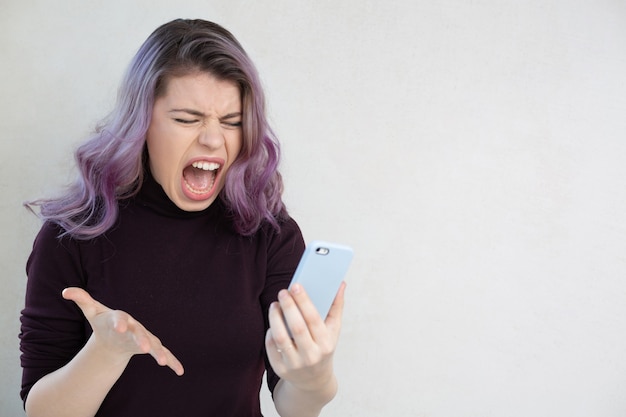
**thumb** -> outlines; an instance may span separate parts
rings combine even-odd
[[[110,309],[92,298],[88,292],[81,288],[75,287],[64,288],[62,294],[63,298],[75,302],[89,321],[98,314],[110,310]]]
[[[332,304],[328,314],[325,320],[326,325],[333,327],[337,327],[341,325],[341,321],[343,312],[344,305],[344,301],[346,285],[345,280],[341,285],[335,298]]]

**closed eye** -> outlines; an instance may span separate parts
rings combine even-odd
[[[242,127],[242,122],[240,121],[238,122],[222,122],[223,124],[224,125],[231,128],[237,128]]]
[[[220,118],[220,121],[226,128],[235,129],[242,127],[242,113],[240,112],[235,112],[227,114]]]
[[[185,124],[192,124],[197,122],[199,120],[195,119],[191,120],[188,119],[174,118],[174,121],[178,123]]]

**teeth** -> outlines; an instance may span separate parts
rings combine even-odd
[[[201,169],[207,171],[212,171],[216,170],[220,168],[220,164],[213,162],[201,161],[197,161],[192,163],[193,168]]]

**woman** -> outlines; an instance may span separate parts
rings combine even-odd
[[[28,416],[260,416],[259,391],[264,371],[278,411],[283,416],[318,415],[324,405],[334,397],[337,387],[332,362],[340,327],[344,286],[340,290],[325,322],[321,319],[301,286],[285,291],[305,246],[299,228],[288,215],[281,200],[282,182],[278,169],[279,147],[265,119],[263,94],[255,68],[239,43],[229,32],[214,23],[198,20],[177,20],[159,27],[139,49],[123,81],[115,110],[91,139],[75,152],[80,174],[78,180],[61,198],[35,201],[45,221],[27,264],[28,283],[21,335],[23,381],[21,393]]]

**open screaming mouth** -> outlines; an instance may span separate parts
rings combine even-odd
[[[213,188],[220,166],[221,165],[215,162],[203,161],[196,161],[183,170],[183,176],[186,189],[193,194],[201,195],[209,193]]]

